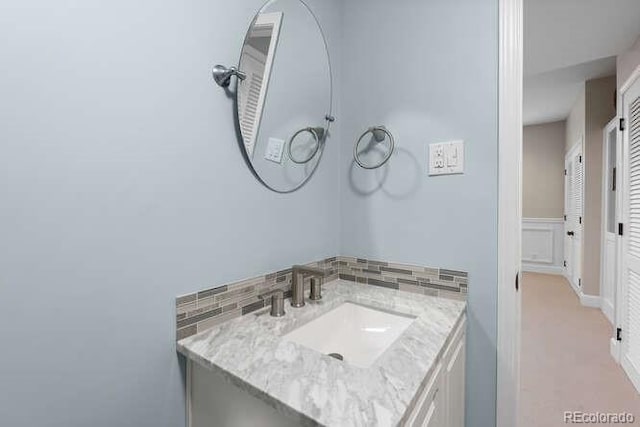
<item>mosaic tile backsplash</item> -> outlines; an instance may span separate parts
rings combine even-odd
[[[177,340],[196,334],[230,319],[254,312],[268,306],[270,294],[276,290],[284,290],[286,299],[291,296],[291,268],[181,296],[176,299],[176,318]],[[326,270],[325,281],[330,281],[338,278],[349,281],[428,295],[459,299],[466,299],[468,284],[468,273],[460,271],[385,262],[345,256],[338,256],[306,264]],[[309,287],[309,277],[305,277],[305,289]]]

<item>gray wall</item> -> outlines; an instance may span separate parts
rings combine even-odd
[[[0,354],[0,424],[8,426],[176,427],[184,424],[182,376],[174,346],[174,300],[179,294],[338,253],[339,237],[334,230],[339,218],[337,187],[339,126],[334,126],[325,157],[312,181],[299,192],[281,196],[262,187],[246,168],[236,142],[232,118],[232,101],[211,81],[210,70],[215,63],[231,64],[237,62],[245,30],[262,1],[229,2],[221,11],[220,3],[200,0],[51,2],[43,0],[6,0],[0,6],[0,327],[3,345]],[[340,18],[335,1],[315,0],[311,4],[325,27],[335,64],[339,70]]]
[[[629,49],[617,57],[617,88],[620,88],[632,74],[639,65],[640,67],[640,36]]]
[[[584,86],[583,86],[578,97],[575,102],[566,121],[565,149],[565,153],[568,153],[575,145],[581,141],[585,134],[585,114],[586,102]]]
[[[564,212],[564,180],[565,120],[544,124],[525,126],[523,130],[523,218],[563,218]]]
[[[381,0],[349,0],[344,3],[343,79],[342,122],[341,218],[341,254],[466,270],[470,272],[468,354],[467,425],[477,427],[495,426],[496,372],[497,223],[497,120],[498,10],[496,0],[401,0],[391,3]],[[384,170],[366,171],[354,166],[352,159],[353,142],[367,126],[385,124],[397,138],[397,152]],[[460,176],[428,177],[425,171],[427,143],[463,138],[466,143],[466,172]]]

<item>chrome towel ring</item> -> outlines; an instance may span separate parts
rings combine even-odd
[[[365,169],[375,169],[384,165],[390,158],[394,151],[395,145],[394,137],[388,129],[384,126],[374,126],[369,128],[359,137],[354,146],[354,159],[359,166]],[[360,160],[358,148],[363,138],[370,133],[371,133],[376,143],[380,143],[388,137],[390,142],[390,146],[387,155],[383,158],[381,162],[373,166],[367,165]]]
[[[291,160],[295,163],[300,164],[304,164],[309,162],[317,153],[320,147],[320,142],[324,135],[324,129],[321,127],[308,127],[299,130],[293,134],[288,143],[288,154]],[[310,156],[303,160],[296,159],[292,153],[292,145],[296,137],[303,132],[309,132],[313,137],[315,141],[315,146],[313,151]]]

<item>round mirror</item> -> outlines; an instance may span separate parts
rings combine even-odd
[[[277,192],[291,192],[302,186],[312,176],[320,161],[328,134],[331,117],[332,87],[330,63],[326,43],[318,21],[306,4],[299,0],[272,0],[265,4],[255,17],[246,35],[238,68],[246,77],[238,81],[237,100],[237,117],[244,153],[256,176],[268,187]]]

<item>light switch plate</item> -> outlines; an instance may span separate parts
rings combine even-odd
[[[283,154],[284,144],[285,146],[285,141],[280,139],[274,138],[269,138],[267,147],[264,158],[267,160],[277,163],[281,163]]]
[[[446,142],[429,144],[428,162],[429,174],[431,176],[454,174],[460,174],[464,173],[464,141],[460,140]]]

